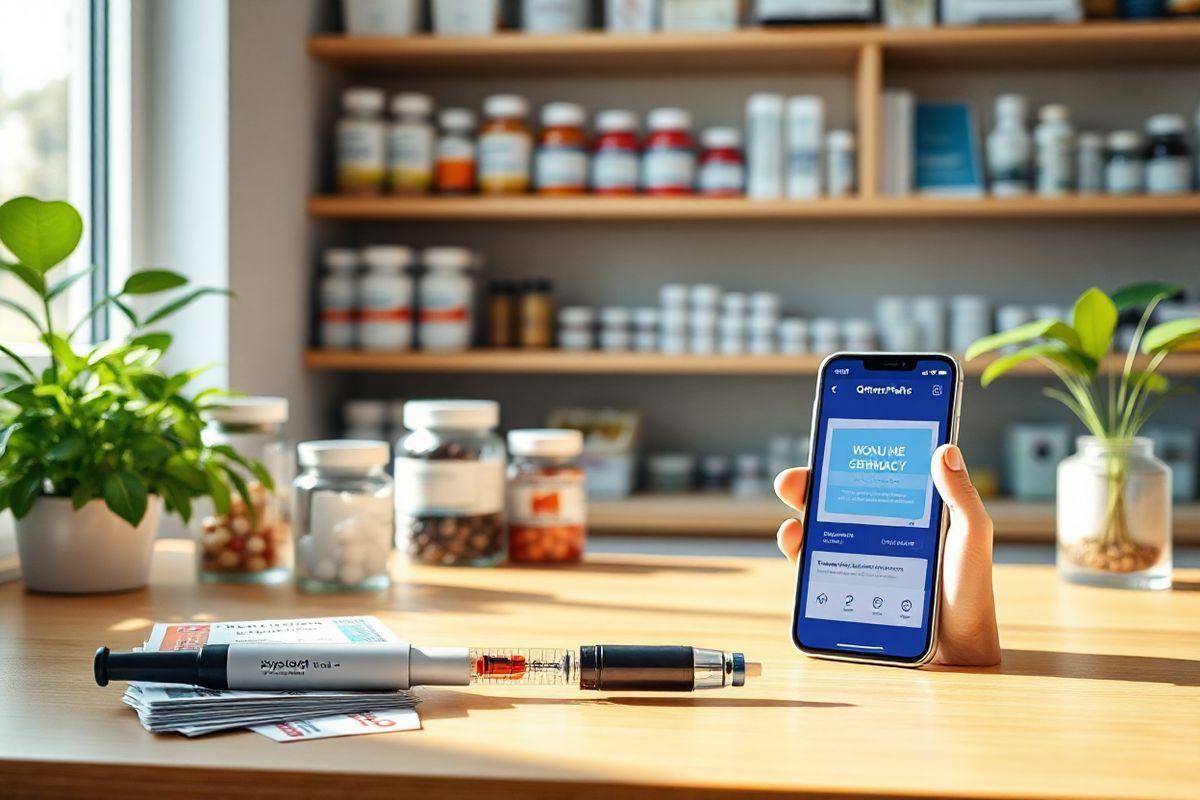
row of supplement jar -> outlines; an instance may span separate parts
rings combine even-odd
[[[582,450],[582,434],[573,430],[513,430],[507,437],[513,459],[506,469],[506,443],[494,432],[500,420],[498,403],[479,400],[413,400],[405,404],[404,423],[410,432],[398,442],[395,461],[397,541],[414,561],[427,564],[489,566],[508,559],[515,562],[570,561],[582,558],[586,537],[586,504],[583,473],[576,461]]]
[[[329,248],[323,254],[324,271],[318,286],[318,342],[322,348],[396,352],[411,350],[415,344],[428,351],[459,351],[469,349],[474,337],[475,276],[481,259],[474,251],[458,247],[430,247],[421,251],[419,259],[411,248],[400,245],[372,245],[361,249]]]
[[[415,193],[465,194],[469,193],[570,195],[587,193],[627,195],[643,192],[656,195],[699,194],[710,196],[740,196],[745,190],[746,172],[740,131],[734,127],[709,127],[702,134],[698,153],[689,112],[678,108],[656,108],[647,115],[647,136],[639,138],[637,114],[619,108],[601,111],[595,117],[595,136],[591,140],[585,130],[587,115],[583,106],[565,102],[552,102],[541,107],[541,132],[535,137],[529,124],[530,106],[526,98],[512,94],[495,94],[484,99],[484,123],[476,132],[474,112],[461,108],[444,108],[439,114],[440,132],[432,124],[433,99],[426,94],[400,93],[392,98],[393,122],[383,119],[384,93],[378,89],[354,86],[343,94],[344,114],[337,127],[338,189],[346,194]]]

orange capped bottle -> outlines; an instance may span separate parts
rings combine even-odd
[[[577,195],[586,192],[588,170],[587,137],[584,131],[585,112],[582,106],[573,103],[557,102],[543,106],[541,118],[542,127],[535,159],[535,184],[539,195]]]
[[[523,194],[530,188],[530,166],[532,150],[532,136],[526,121],[529,104],[523,96],[508,94],[487,96],[484,105],[486,121],[480,131],[478,159],[478,184],[480,192],[486,194]]]

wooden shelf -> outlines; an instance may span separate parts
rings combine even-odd
[[[613,374],[644,375],[813,376],[823,358],[819,355],[785,356],[670,355],[658,353],[543,350],[483,349],[454,353],[330,351],[317,349],[306,351],[305,365],[313,370],[356,372],[507,374]],[[1200,376],[1200,354],[1174,354],[1159,369],[1166,374]],[[1014,370],[1015,375],[1048,376],[1050,372],[1035,362],[1027,362]],[[984,357],[964,364],[966,374],[979,374],[991,359]],[[1111,356],[1106,365],[1107,370],[1119,370],[1124,362],[1120,356]],[[1138,365],[1144,364],[1145,358],[1138,358]]]
[[[729,536],[771,538],[784,518],[796,513],[774,497],[740,498],[722,494],[695,493],[678,495],[643,494],[620,500],[589,500],[589,527],[600,534],[622,535]],[[1053,542],[1056,511],[1053,502],[1020,501],[1007,498],[995,498],[984,501],[994,521],[996,538],[1001,541]],[[1174,510],[1175,542],[1191,544],[1200,543],[1200,503],[1178,504]]]
[[[356,220],[459,221],[628,221],[632,222],[693,221],[765,221],[887,219],[941,221],[949,219],[1016,219],[1027,220],[1168,217],[1183,218],[1200,217],[1200,194],[1177,196],[1094,196],[957,199],[916,197],[904,198],[865,197],[759,201],[740,198],[562,197],[517,196],[509,197],[347,197],[323,194],[308,199],[308,214],[314,218]]]
[[[610,34],[600,31],[563,35],[532,36],[512,31],[479,38],[444,38],[427,35],[399,38],[377,38],[324,35],[309,38],[309,54],[326,63],[356,70],[403,70],[407,73],[458,74],[481,71],[512,73],[548,71],[554,73],[658,71],[724,72],[808,68],[839,70],[853,66],[861,48],[878,47],[888,66],[999,66],[1185,64],[1200,64],[1200,22],[1189,20],[1156,20],[1131,22],[1096,22],[1073,25],[1014,25],[903,30],[871,26],[818,26],[776,29],[749,28],[727,33]]]

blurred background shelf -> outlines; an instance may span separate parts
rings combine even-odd
[[[528,221],[544,220],[607,221],[708,221],[830,219],[928,219],[1021,219],[1026,220],[1076,218],[1200,217],[1200,194],[1175,196],[1091,196],[955,199],[917,197],[877,198],[852,197],[811,200],[750,200],[742,198],[566,197],[511,196],[507,197],[360,197],[321,195],[309,198],[307,211],[312,218],[356,220]]]
[[[774,497],[742,498],[721,494],[696,493],[676,495],[643,494],[620,500],[589,500],[589,525],[593,531],[603,534],[623,535],[738,536],[766,538],[773,537],[782,520],[796,513]],[[993,518],[997,540],[1017,542],[1050,542],[1054,541],[1055,511],[1053,502],[1020,501],[1009,498],[993,498],[985,502]],[[1174,508],[1176,544],[1200,544],[1200,504],[1179,504]]]
[[[314,349],[306,352],[306,367],[319,370],[349,372],[519,374],[729,375],[814,376],[823,357],[816,355],[787,356],[783,355],[741,356],[703,355],[671,355],[658,353],[499,349],[481,349],[455,353],[332,351]],[[1200,354],[1176,354],[1165,360],[1160,370],[1166,374],[1200,375]],[[1033,361],[1017,366],[1015,373],[1036,376],[1050,376],[1048,370]],[[963,365],[967,374],[979,374],[992,359],[983,357]],[[1111,356],[1105,367],[1111,370],[1120,369],[1124,361],[1118,356]]]
[[[1001,25],[963,28],[891,29],[874,26],[822,26],[787,29],[748,29],[719,33],[610,34],[599,31],[573,34],[532,36],[510,31],[479,38],[444,38],[427,35],[399,38],[375,38],[323,35],[308,38],[309,55],[325,63],[353,70],[403,70],[409,73],[463,74],[489,69],[508,73],[550,70],[556,73],[660,71],[747,71],[801,67],[839,69],[851,66],[865,47],[879,48],[888,66],[1084,66],[1092,64],[1147,65],[1200,63],[1200,22],[1189,20],[1151,20],[1132,22],[1092,22],[1075,25]]]

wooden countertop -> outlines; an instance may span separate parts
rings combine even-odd
[[[389,595],[301,596],[288,587],[201,587],[192,579],[190,547],[179,543],[160,543],[151,589],[128,594],[78,598],[28,595],[18,583],[0,587],[0,785],[3,796],[346,797],[601,798],[763,797],[785,792],[805,796],[870,796],[1196,798],[1200,746],[1200,571],[1180,571],[1177,590],[1159,593],[1118,592],[1063,585],[1047,567],[1003,566],[995,571],[1005,663],[996,669],[916,671],[815,661],[796,654],[787,637],[793,570],[782,560],[600,556],[575,569],[403,569]],[[602,696],[574,691],[424,689],[423,731],[285,744],[244,731],[192,740],[147,734],[120,701],[121,687],[98,688],[91,679],[91,653],[100,643],[123,649],[142,642],[152,621],[264,618],[376,613],[407,639],[431,645],[572,646],[587,643],[683,643],[739,650],[764,662],[764,676],[743,688],[680,696]]]

